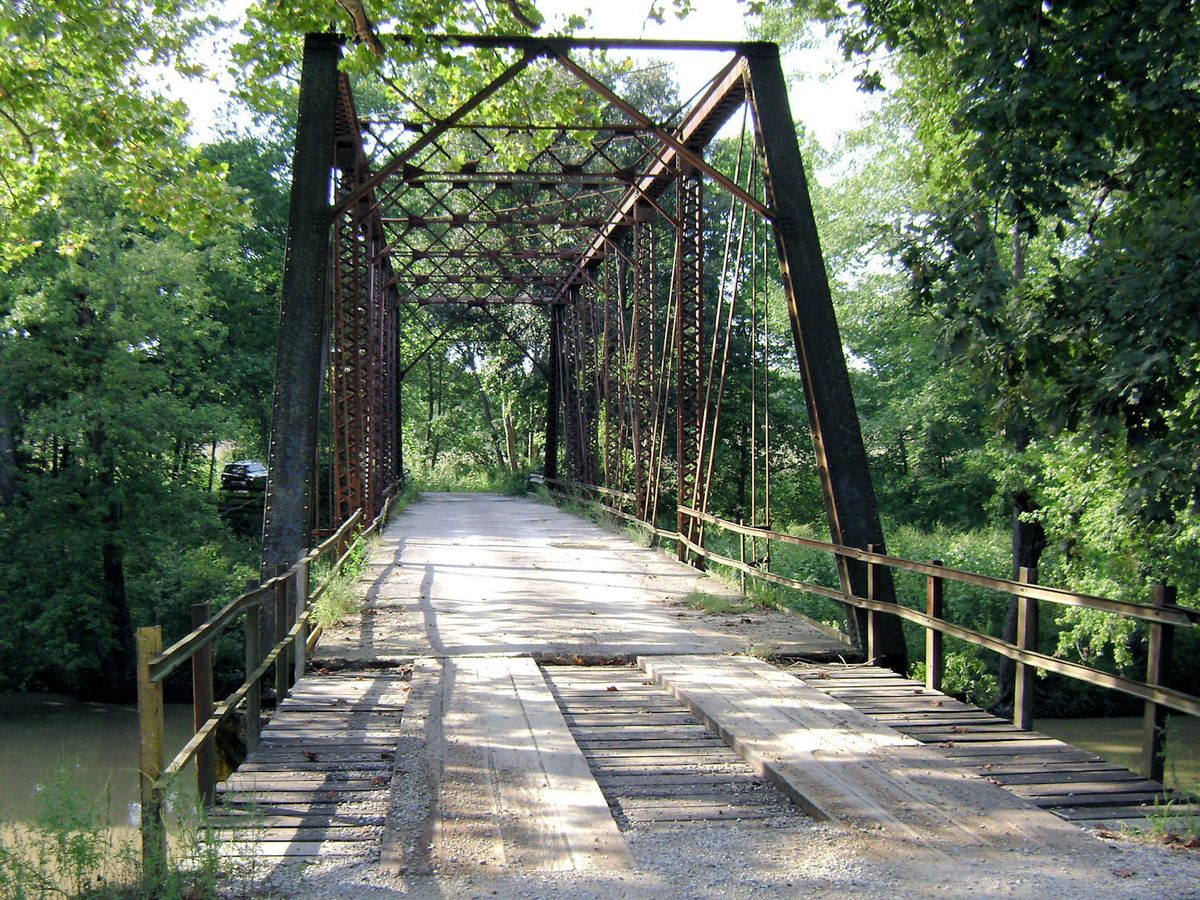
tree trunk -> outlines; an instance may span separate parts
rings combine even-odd
[[[100,465],[96,496],[102,510],[101,523],[104,534],[100,548],[102,569],[102,598],[108,623],[112,630],[113,640],[103,651],[99,665],[99,677],[95,682],[86,686],[82,692],[85,698],[113,702],[127,703],[136,700],[136,682],[134,630],[126,592],[123,548],[118,538],[122,521],[122,509],[117,493],[115,465],[107,450],[107,438],[102,429],[96,429],[91,436],[92,448]]]
[[[211,447],[208,476],[208,490],[211,494],[214,486],[218,441],[214,435],[211,443]]]
[[[1046,535],[1040,523],[1025,520],[1027,516],[1037,511],[1038,505],[1023,484],[1011,493],[1012,505],[1012,556],[1011,579],[1018,580],[1022,568],[1036,569],[1046,542]],[[1000,657],[997,674],[999,693],[989,711],[1006,718],[1012,717],[1016,679],[1016,662],[1006,657]],[[1022,413],[1017,410],[1010,414],[1014,418],[1006,432],[1008,441],[1015,452],[1023,453],[1032,441],[1027,422],[1020,420]],[[1021,236],[1015,224],[1012,233],[1012,271],[1014,283],[1019,285],[1024,275],[1024,248]],[[1018,615],[1018,600],[1014,597],[1008,601],[1002,637],[1006,642],[1015,643],[1017,639]],[[1014,361],[1009,360],[1007,376],[1011,403],[1015,404],[1020,385],[1020,366]]]
[[[1037,511],[1038,505],[1025,490],[1019,490],[1012,493],[1012,580],[1018,580],[1021,568],[1036,569],[1047,540],[1041,523],[1024,520],[1024,516]],[[999,693],[989,711],[1006,719],[1012,716],[1016,678],[1016,662],[1006,657],[1000,657],[997,676]],[[1002,637],[1006,642],[1015,643],[1017,639],[1018,615],[1018,600],[1014,597],[1008,601]]]
[[[10,505],[16,496],[18,477],[12,428],[12,419],[7,409],[0,407],[0,508]]]
[[[504,457],[492,414],[489,400],[478,372],[472,369],[472,374],[477,384],[483,414],[491,439],[492,446],[499,468],[503,469],[505,465]]]
[[[504,429],[509,468],[513,472],[519,471],[521,467],[517,446],[517,437],[512,415],[511,405],[505,405],[502,422]]]

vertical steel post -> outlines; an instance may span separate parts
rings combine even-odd
[[[702,403],[701,366],[703,331],[702,293],[703,289],[702,180],[699,171],[681,165],[676,184],[677,188],[675,341],[676,347],[676,433],[677,507],[699,508],[699,469],[701,456],[699,418]],[[676,523],[679,536],[698,544],[700,537],[699,521],[691,515],[686,515],[677,508]],[[677,559],[687,561],[689,554],[683,539],[677,542]],[[693,564],[703,569],[703,556],[693,555]]]
[[[559,382],[561,349],[562,305],[552,304],[549,309],[549,341],[547,367],[547,395],[544,456],[544,477],[554,480],[558,479],[558,444],[560,389]]]
[[[746,47],[753,109],[764,173],[767,201],[774,213],[773,226],[780,270],[800,373],[802,377],[813,442],[833,542],[855,547],[884,546],[882,529],[830,292],[777,45],[762,43]],[[907,654],[898,617],[882,616],[876,636],[879,664],[904,672],[907,666]],[[862,596],[866,587],[864,566],[844,563],[838,567],[843,589]],[[862,647],[866,616],[847,611],[847,619],[857,646]],[[879,599],[894,603],[895,596],[890,569],[880,572]]]
[[[265,577],[279,565],[289,566],[306,552],[311,534],[315,488],[315,468],[322,369],[321,364],[331,220],[329,193],[333,157],[338,63],[340,39],[334,35],[309,34],[305,39],[284,265],[267,483],[264,507],[263,546],[260,573]],[[274,634],[273,605],[261,603],[257,615],[250,614],[264,634]]]
[[[563,309],[562,320],[563,332],[560,336],[560,359],[562,363],[560,387],[562,398],[564,457],[568,479],[575,482],[586,481],[583,470],[583,436],[580,405],[581,395],[579,380],[579,286],[573,286],[568,290],[569,301]]]
[[[655,518],[650,487],[652,456],[654,441],[653,392],[655,383],[653,325],[654,306],[653,289],[653,209],[647,204],[639,203],[634,209],[632,310],[631,339],[633,356],[632,399],[632,423],[634,459],[634,488],[637,505],[636,514],[645,521],[653,523]]]

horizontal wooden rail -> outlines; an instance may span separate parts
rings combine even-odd
[[[636,501],[635,495],[585,483],[573,482],[539,476],[539,483],[546,485],[560,485],[568,489],[568,491],[559,490],[553,487],[549,488],[552,492],[564,497],[571,497],[570,490],[576,489],[614,498],[631,503]],[[662,539],[675,541],[679,536],[677,532],[661,528],[617,507],[604,505],[605,512],[618,517]]]
[[[898,604],[870,600],[837,590],[759,570],[682,538],[688,549],[712,561],[775,584],[815,594],[860,608],[893,615],[922,626],[985,648],[1018,662],[1137,697],[1183,713],[1200,716],[1200,698],[1177,690],[1149,685],[1055,657],[1019,648],[1002,640],[949,622]]]
[[[141,780],[143,855],[149,861],[165,846],[162,801],[168,783],[211,743],[215,729],[244,702],[249,716],[257,717],[260,684],[273,666],[280,701],[286,695],[293,666],[298,678],[303,666],[308,609],[348,560],[357,545],[386,522],[397,491],[389,490],[379,515],[350,542],[349,537],[362,520],[362,510],[357,510],[332,534],[286,570],[243,593],[166,650],[161,653],[161,627],[154,626],[138,629],[139,743],[139,767]],[[241,614],[253,612],[270,596],[276,604],[276,641],[263,658],[258,659],[258,629],[246,629],[247,669],[253,660],[258,660],[241,685],[220,703],[211,706],[211,689],[195,693],[197,730],[169,764],[163,768],[162,680],[208,645]],[[333,552],[337,553],[328,575],[314,591],[308,584],[310,565]],[[211,798],[214,780],[210,763],[206,768],[197,761],[197,779],[200,798]],[[248,744],[257,737],[258,723],[248,723]],[[211,657],[205,653],[199,659],[207,658],[207,680],[211,681]],[[290,592],[296,598],[293,605],[285,600]],[[293,579],[296,588],[288,590]]]
[[[262,662],[230,696],[215,706],[212,714],[166,768],[161,776],[164,781],[177,775],[195,755],[203,743],[216,727],[235,710],[253,686],[262,679],[287,647],[305,627],[304,621],[297,621],[285,636],[272,647]]]
[[[336,532],[311,551],[305,557],[286,572],[272,577],[257,586],[240,595],[216,613],[207,621],[182,638],[150,662],[150,676],[152,681],[160,682],[201,648],[211,643],[237,616],[251,607],[255,607],[274,592],[275,585],[292,577],[300,563],[316,561],[347,534],[361,518],[361,510],[356,510]]]
[[[984,648],[1022,664],[1123,693],[1181,713],[1200,716],[1200,697],[1182,691],[1141,682],[1017,646],[991,636],[899,604],[872,600],[839,590],[770,573],[705,548],[682,536],[678,536],[687,548],[708,560],[771,583],[817,595],[858,608],[894,615],[920,626]],[[681,512],[734,532],[793,543],[802,542],[804,546],[881,565],[921,572],[930,576],[977,584],[976,576],[988,582],[985,586],[1019,596],[1032,596],[1023,590],[1032,587],[1025,583],[985,577],[938,565],[917,563],[895,557],[787,535],[731,522],[682,506]],[[1155,607],[1115,601],[1107,601],[1140,613],[1153,610],[1169,613],[1177,611],[1188,615],[1157,620],[1149,615],[1137,615],[1140,619],[1190,626],[1195,619],[1194,611],[1171,607]],[[1051,589],[1050,596],[1039,592],[1037,598],[1114,612],[1109,607],[1082,602],[1093,599],[1086,595]]]
[[[868,563],[873,563],[991,589],[1014,596],[1094,609],[1156,623],[1189,626],[1200,622],[1200,611],[1175,606],[1162,608],[1146,604],[1117,600],[979,574],[953,568],[914,561],[862,549],[785,534],[758,527],[735,523],[681,505],[679,511],[731,532],[782,542]]]
[[[600,486],[576,482],[570,482],[559,479],[549,478],[542,476],[541,482],[558,485],[570,488],[577,488],[596,493],[605,496],[609,496],[630,502],[634,502],[636,498],[632,493],[618,491]]]

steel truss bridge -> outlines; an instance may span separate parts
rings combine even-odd
[[[335,805],[389,784],[398,797],[438,796],[435,774],[463,763],[478,776],[463,823],[560,815],[546,802],[498,812],[482,802],[499,796],[494,755],[517,752],[538,788],[570,756],[575,787],[592,779],[559,706],[585,744],[628,741],[629,735],[579,731],[589,715],[601,730],[648,720],[625,698],[655,683],[689,706],[663,711],[663,727],[704,732],[702,754],[716,752],[696,710],[763,772],[768,758],[786,761],[771,778],[827,817],[908,832],[913,803],[945,825],[964,800],[937,787],[960,779],[937,753],[880,758],[878,722],[824,694],[841,696],[956,758],[983,762],[970,814],[951,824],[962,847],[989,846],[994,834],[1041,834],[1056,847],[1080,848],[1077,837],[992,790],[999,776],[1069,821],[1142,821],[1163,792],[1166,712],[1200,715],[1200,697],[1168,685],[1174,629],[1200,625],[1200,613],[1176,605],[1172,588],[1156,585],[1150,604],[1120,601],[1040,585],[1030,569],[1013,581],[887,555],[777,48],[766,43],[670,43],[525,37],[421,36],[416,54],[461,54],[486,79],[447,111],[436,111],[392,79],[363,113],[339,64],[340,38],[311,34],[305,42],[286,250],[264,526],[263,581],[218,610],[193,606],[193,631],[163,650],[160,626],[138,629],[138,666],[143,854],[148,866],[166,858],[162,792],[193,758],[200,798],[215,798],[214,729],[244,704],[249,760],[222,789],[227,824],[243,825],[264,797],[281,805],[258,824],[259,850],[283,856],[321,853],[327,840],[350,848],[380,826]],[[411,694],[394,669],[326,681],[306,674],[308,611],[363,535],[381,530],[404,470],[401,391],[410,368],[471,317],[490,321],[546,378],[544,477],[554,487],[585,492],[676,546],[679,559],[699,567],[712,558],[744,574],[838,601],[848,609],[848,636],[871,661],[905,672],[901,619],[925,630],[925,686],[871,666],[807,672],[819,689],[753,659],[726,657],[719,641],[694,658],[668,612],[616,604],[607,611],[619,654],[649,633],[667,634],[624,688],[612,684],[613,668],[546,675],[527,657],[579,611],[596,616],[584,587],[566,600],[560,574],[580,561],[547,536],[548,586],[519,591],[533,610],[492,598],[494,583],[522,566],[484,548],[473,581],[460,571],[464,529],[449,527],[438,559],[424,540],[424,578],[409,561],[377,576],[410,602],[419,595],[428,631],[448,634],[460,653],[414,643]],[[1034,674],[1040,668],[1144,701],[1142,778],[1032,731]],[[800,382],[832,542],[771,531],[771,448],[789,422],[771,421],[771,391],[784,377]],[[1147,675],[1140,681],[1038,651],[1038,602],[1094,609],[1136,619],[1147,631]],[[1017,663],[1012,725],[941,694],[944,635],[982,647]],[[710,50],[715,73],[691,101],[668,110],[597,51]],[[956,624],[944,616],[944,583],[971,584],[1018,600],[1016,643]],[[164,765],[163,680],[190,661],[196,733],[169,765]],[[759,556],[757,541],[826,553],[835,561],[840,589],[784,577]],[[213,704],[212,643],[243,614],[247,679],[223,701]],[[598,787],[582,858],[608,846],[612,860],[627,862]],[[382,860],[404,870],[404,847],[434,847],[389,821],[382,826]],[[925,579],[925,610],[895,603],[892,570]],[[705,526],[751,540],[750,558],[721,556],[704,537]],[[277,711],[259,745],[261,687],[273,671]],[[460,593],[435,602],[431,586],[437,567]],[[547,97],[570,117],[537,113],[530,99]],[[433,756],[412,766],[396,750],[417,745]],[[768,313],[768,298],[786,307],[786,334]],[[648,768],[613,777],[656,782],[662,771]],[[318,469],[323,454],[332,462],[327,501]],[[427,726],[444,707],[459,730]],[[548,734],[558,755],[549,770],[542,755]],[[677,792],[692,800],[694,765]],[[714,677],[746,702],[710,690]],[[732,447],[741,471],[721,471]],[[866,757],[878,771],[863,786]],[[993,829],[995,811],[1016,817]]]
[[[545,476],[591,486],[627,515],[654,526],[661,510],[674,510],[678,555],[695,562],[712,491],[723,400],[733,366],[750,369],[752,418],[738,438],[751,444],[748,524],[769,524],[769,292],[783,293],[833,543],[883,551],[882,533],[776,45],[484,36],[423,37],[431,52],[466,54],[493,77],[447,112],[435,112],[389,81],[393,109],[360,115],[347,75],[338,71],[340,38],[310,34],[305,43],[284,277],[264,532],[264,575],[296,562],[309,546],[318,500],[316,464],[323,382],[328,390],[332,457],[331,526],[361,507],[367,520],[376,515],[403,471],[400,397],[407,366],[398,356],[398,335],[404,326],[428,330],[427,353],[470,312],[492,319],[546,375]],[[618,91],[602,51],[666,51],[707,50],[715,74],[690,103],[675,111],[647,110]],[[874,630],[876,657],[903,659],[899,623],[884,620]],[[531,112],[527,98],[552,96],[578,111],[571,122]],[[840,560],[842,590],[865,596],[867,567]],[[495,306],[526,306],[538,313],[519,333],[496,316]],[[528,349],[530,330],[548,336],[544,359]],[[424,311],[440,305],[460,307],[439,326]],[[891,578],[885,569],[871,595],[891,600]]]

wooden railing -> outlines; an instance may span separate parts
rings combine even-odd
[[[706,548],[681,534],[656,527],[608,503],[605,510],[660,537],[680,542],[699,557],[754,579],[823,597],[868,612],[867,657],[872,658],[880,616],[893,615],[925,628],[926,684],[932,689],[940,689],[944,671],[943,636],[949,636],[1009,658],[1017,664],[1013,724],[1023,728],[1032,728],[1034,672],[1042,670],[1139,698],[1145,702],[1141,768],[1148,777],[1162,781],[1166,713],[1170,711],[1200,717],[1200,696],[1165,686],[1175,629],[1199,627],[1200,611],[1176,606],[1174,589],[1161,584],[1154,587],[1150,604],[1130,602],[1038,585],[1035,571],[1022,570],[1020,580],[1005,579],[947,567],[937,560],[918,562],[878,552],[790,535],[763,528],[736,523],[681,505],[678,513],[739,536],[783,543],[828,553],[842,565],[855,563],[867,565],[867,596],[781,575]],[[1148,654],[1145,680],[1137,680],[1037,651],[1038,604],[1042,602],[1096,610],[1141,621],[1148,624]],[[943,596],[946,581],[990,589],[1017,598],[1019,617],[1015,644],[945,620]],[[876,599],[874,587],[883,568],[925,575],[926,589],[922,610]],[[632,495],[596,486],[544,478],[547,487],[563,496],[590,494],[619,503],[632,501]]]
[[[378,517],[362,530],[362,509],[356,511],[333,533],[296,563],[236,597],[213,615],[207,602],[192,606],[192,631],[163,651],[161,625],[139,628],[136,635],[139,726],[139,756],[142,854],[144,867],[161,866],[166,859],[166,830],[162,812],[165,789],[190,761],[195,760],[198,797],[207,806],[215,797],[214,733],[219,725],[244,703],[247,750],[252,750],[259,741],[262,682],[272,667],[277,703],[285,698],[293,683],[303,675],[307,653],[311,651],[307,613],[342,568],[357,544],[386,523],[393,497],[388,497]],[[190,659],[192,668],[194,735],[168,764],[164,766],[163,680]],[[245,680],[229,696],[214,705],[212,645],[220,634],[245,615]],[[274,603],[274,643],[263,656],[259,627],[253,627],[262,603]],[[313,566],[326,557],[333,560],[323,580],[314,586],[309,583]]]

